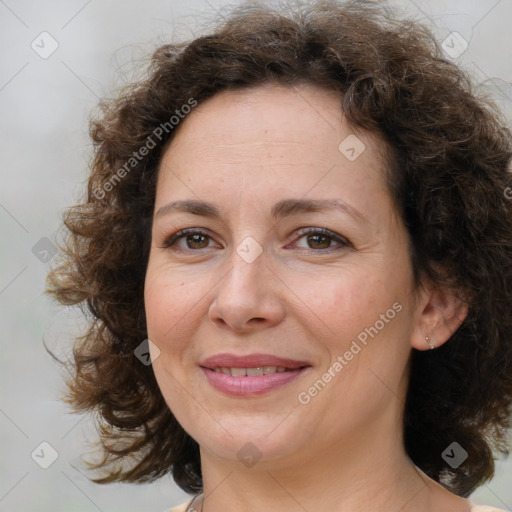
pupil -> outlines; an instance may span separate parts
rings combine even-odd
[[[192,244],[198,244],[202,243],[200,241],[201,238],[205,238],[205,236],[200,234],[194,234],[196,235],[191,235],[192,240]]]
[[[318,239],[322,239],[327,240],[327,248],[329,245],[329,243],[326,236],[322,235],[311,235],[310,238],[317,239],[318,242]]]

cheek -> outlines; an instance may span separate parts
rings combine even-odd
[[[409,347],[407,342],[409,333],[407,291],[407,278],[387,271],[383,264],[380,273],[377,265],[371,265],[370,268],[355,268],[350,271],[339,271],[329,276],[318,276],[314,279],[302,280],[303,286],[300,293],[303,301],[315,315],[314,325],[318,327],[313,331],[311,322],[308,327],[317,342],[322,343],[330,355],[331,364],[340,356],[344,357],[351,369],[346,368],[344,373],[357,372],[371,368],[381,368],[385,374],[391,374],[394,370],[399,371],[398,362],[406,359]]]
[[[313,276],[302,280],[303,287],[298,294],[306,306],[314,313],[317,318],[316,322],[334,346],[343,345],[363,328],[376,316],[382,307],[390,301],[387,296],[386,290],[378,290],[383,286],[374,275],[368,272],[362,272],[361,269],[356,270],[337,269],[335,273]]]
[[[146,275],[144,295],[148,338],[159,348],[159,356],[153,360],[152,367],[161,392],[169,408],[178,419],[186,421],[191,418],[193,422],[198,421],[201,411],[191,407],[187,381],[190,377],[188,365],[192,365],[193,359],[190,341],[193,337],[194,325],[193,315],[197,315],[201,306],[200,298],[204,296],[205,291],[198,286],[189,286],[177,272],[172,272],[165,268],[150,264]]]
[[[198,314],[204,314],[205,303],[201,301],[207,291],[207,287],[200,284],[205,281],[198,279],[183,279],[178,272],[169,270],[164,267],[150,264],[146,275],[144,297],[148,336],[158,346],[162,353],[171,351],[176,352],[183,348],[193,326]]]
[[[321,342],[329,355],[329,360],[325,359],[321,368],[329,389],[317,403],[319,408],[328,407],[337,415],[341,410],[361,411],[361,404],[365,403],[367,410],[378,410],[392,394],[389,390],[398,388],[410,351],[408,340],[410,326],[409,321],[409,306],[405,299],[406,289],[398,277],[375,276],[375,271],[356,275],[347,273],[337,280],[316,280],[317,285],[323,285],[324,294],[313,293],[309,295],[312,307],[319,315],[315,323],[320,330],[315,333],[315,343]],[[340,406],[332,407],[333,396],[344,399],[334,401]],[[319,332],[325,333],[320,337]]]

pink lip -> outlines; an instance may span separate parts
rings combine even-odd
[[[253,354],[245,356],[238,356],[231,354],[223,353],[206,359],[200,364],[201,369],[211,385],[219,391],[232,396],[254,396],[263,394],[280,387],[293,380],[305,372],[311,367],[310,363],[264,354]],[[284,367],[290,369],[285,372],[279,372],[258,376],[233,376],[217,372],[212,369],[225,367],[230,368],[251,368],[269,366]]]
[[[309,370],[310,366],[285,372],[279,372],[258,376],[234,376],[223,374],[207,368],[201,367],[202,372],[203,372],[211,385],[217,390],[229,395],[243,397],[261,395],[284,385]]]

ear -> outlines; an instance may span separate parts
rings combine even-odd
[[[460,326],[466,317],[468,312],[468,306],[461,299],[457,298],[454,292],[446,288],[429,285],[428,287],[421,287],[418,298],[412,328],[411,345],[418,350],[426,350],[432,348],[436,348],[444,344]]]

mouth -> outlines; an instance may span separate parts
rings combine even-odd
[[[201,363],[200,367],[208,382],[214,389],[230,396],[247,397],[266,394],[294,380],[313,367],[307,362],[278,357],[266,354],[254,354],[246,356],[237,356],[230,354],[220,354],[209,358]]]
[[[226,375],[230,375],[238,377],[251,376],[258,376],[279,373],[291,372],[296,371],[296,369],[283,367],[284,366],[261,366],[257,367],[216,367],[212,369],[208,368],[210,370],[218,373],[222,373]],[[301,369],[307,367],[305,366],[298,368]]]

